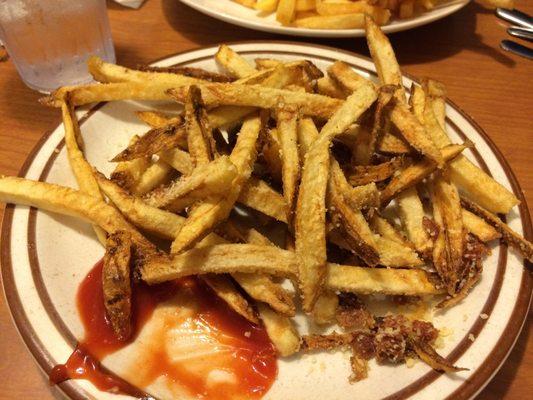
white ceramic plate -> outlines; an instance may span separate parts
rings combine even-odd
[[[341,37],[360,37],[364,36],[364,29],[347,29],[343,30],[335,29],[308,29],[282,26],[275,18],[275,14],[271,14],[267,16],[263,16],[257,11],[243,6],[231,0],[178,0],[183,3],[205,14],[220,20],[243,27],[261,31],[283,34],[294,36],[338,38]],[[412,18],[400,20],[394,20],[381,28],[386,33],[391,33],[410,29],[427,24],[456,12],[468,4],[470,0],[452,0],[447,3],[440,5],[429,11],[421,14]]]
[[[451,331],[440,352],[453,362],[470,370],[453,375],[441,375],[420,362],[409,368],[405,366],[380,366],[371,361],[369,378],[354,385],[348,384],[349,368],[347,354],[327,352],[280,360],[278,377],[264,399],[402,399],[414,396],[418,399],[468,399],[476,395],[497,371],[513,346],[527,314],[531,293],[531,281],[522,259],[503,245],[494,247],[492,253],[485,262],[481,281],[466,300],[447,312],[434,317],[434,325]],[[94,263],[102,257],[103,251],[89,225],[74,219],[20,206],[8,206],[3,220],[1,257],[3,282],[8,302],[18,328],[28,347],[45,373],[49,373],[52,366],[66,360],[75,346],[75,338],[84,335],[75,305],[75,296],[78,285]],[[88,160],[106,174],[113,168],[107,160],[127,145],[130,136],[144,132],[147,128],[137,121],[133,111],[154,106],[146,103],[132,102],[115,102],[96,106],[82,118],[82,128]],[[453,103],[447,103],[447,127],[454,141],[469,139],[476,143],[476,150],[467,150],[467,155],[522,200],[522,205],[511,212],[508,220],[512,228],[532,240],[531,225],[527,207],[517,182],[501,154],[479,126]],[[255,42],[234,44],[233,48],[249,59],[266,56],[289,60],[306,58],[324,69],[337,59],[343,60],[366,77],[374,75],[371,60],[331,48],[288,43]],[[20,174],[24,177],[76,187],[75,180],[68,165],[63,139],[63,129],[60,125],[53,133],[45,134],[29,157]],[[215,46],[173,56],[155,63],[161,67],[175,64],[216,69],[212,56],[217,51]],[[73,399],[115,399],[116,395],[100,392],[88,381],[67,381],[59,387]],[[127,348],[104,360],[104,365],[121,375],[127,355]],[[151,392],[164,398],[157,388],[150,388]],[[409,86],[412,81],[405,77],[404,83]],[[488,314],[488,319],[479,318],[481,314]]]

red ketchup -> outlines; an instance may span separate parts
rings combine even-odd
[[[195,337],[202,335],[202,343],[213,343],[222,355],[209,358],[209,353],[205,362],[193,361],[198,365],[194,371],[189,368],[192,362],[188,354],[169,354],[168,348],[164,345],[168,331],[172,326],[148,337],[150,341],[150,351],[140,356],[141,362],[135,366],[138,386],[147,386],[162,375],[193,397],[225,399],[236,398],[259,398],[270,388],[277,374],[277,358],[275,350],[264,328],[248,321],[233,311],[197,278],[188,278],[150,287],[142,283],[135,284],[133,290],[133,336],[127,341],[120,341],[114,334],[105,312],[102,285],[102,275],[103,261],[99,261],[79,285],[77,296],[77,306],[85,331],[85,335],[65,364],[55,366],[50,374],[50,383],[56,384],[69,379],[85,379],[91,381],[100,390],[143,398],[151,397],[137,387],[112,373],[99,363],[102,358],[124,347],[133,341],[150,318],[158,304],[180,294],[194,300],[196,313],[185,321],[178,322],[179,335]],[[210,374],[214,369],[228,373],[232,380],[214,384],[209,379]]]

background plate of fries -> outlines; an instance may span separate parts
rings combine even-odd
[[[317,6],[314,0],[290,0],[286,3],[294,3],[294,7],[282,5],[285,1],[267,0],[192,0],[179,0],[183,3],[203,13],[226,22],[244,27],[261,31],[297,36],[318,37],[364,37],[364,23],[363,12],[373,16],[377,23],[381,25],[384,33],[391,33],[410,29],[436,21],[456,12],[468,4],[469,0],[434,1],[418,0],[395,1],[384,0],[381,5],[375,1],[357,1],[353,2],[341,0],[335,1],[318,1],[322,4]]]
[[[278,359],[278,375],[264,399],[403,399],[414,395],[418,399],[452,398],[463,399],[475,397],[502,364],[519,334],[528,309],[531,293],[530,278],[522,257],[514,250],[493,240],[488,246],[491,251],[483,262],[483,276],[466,298],[445,311],[434,311],[423,301],[416,306],[398,306],[384,300],[384,295],[437,293],[422,270],[386,268],[379,269],[344,267],[331,264],[326,284],[333,290],[352,290],[358,293],[373,293],[375,314],[393,310],[430,321],[441,331],[435,347],[447,359],[438,364],[453,370],[453,364],[467,369],[443,375],[420,361],[400,365],[369,363],[368,378],[350,385],[350,352],[308,352]],[[0,191],[3,201],[37,205],[60,213],[52,213],[21,205],[7,207],[2,227],[2,279],[11,311],[25,342],[45,372],[68,358],[83,330],[75,305],[76,291],[81,280],[104,253],[95,233],[88,223],[62,213],[80,216],[107,229],[117,217],[113,208],[85,207],[76,191],[32,184],[12,178],[0,178]],[[204,48],[172,56],[152,64],[157,67],[194,67],[178,71],[212,81],[224,82],[223,72],[236,77],[303,65],[316,73],[315,69],[332,72],[316,84],[322,96],[306,94],[305,81],[286,86],[290,89],[276,92],[253,85],[256,92],[230,84],[213,83],[225,100],[214,100],[202,91],[203,102],[230,101],[232,115],[251,113],[249,104],[277,108],[280,131],[289,131],[294,110],[289,106],[297,105],[302,112],[327,119],[347,95],[346,91],[353,83],[361,94],[344,102],[349,111],[335,114],[339,118],[321,128],[324,136],[351,122],[344,117],[363,110],[375,100],[376,69],[372,60],[333,48],[294,43],[246,42],[226,46]],[[157,78],[150,81],[106,85],[73,91],[68,100],[79,105],[96,99],[116,100],[76,110],[63,109],[67,130],[62,126],[43,137],[25,163],[19,177],[75,188],[77,180],[71,169],[80,140],[71,135],[69,124],[79,118],[84,155],[89,164],[108,177],[117,165],[109,160],[139,151],[131,137],[144,134],[148,128],[136,115],[156,126],[181,110],[172,100],[145,101],[165,97]],[[444,128],[453,143],[473,142],[476,146],[457,150],[510,191],[508,199],[492,191],[471,189],[474,197],[497,212],[508,207],[507,226],[530,240],[532,235],[529,213],[517,181],[499,151],[476,123],[454,104],[441,98],[443,109],[437,105],[434,113],[446,118]],[[295,273],[292,252],[249,245],[221,245],[225,252],[213,251],[205,265],[194,263],[193,268],[212,268],[221,272],[233,272],[228,258],[239,273],[255,273],[254,268],[287,276]],[[278,200],[296,201],[289,163],[276,172],[283,176],[284,197],[266,188],[259,178],[249,184],[247,197],[240,196],[237,201],[262,210],[271,217],[249,214],[246,218],[266,234],[264,221],[278,220],[277,227],[291,217]],[[197,164],[195,178],[216,181],[208,190],[232,192],[225,179],[238,179],[225,155],[214,160],[216,168],[201,170],[202,157],[209,159],[209,143],[188,141],[188,146]],[[378,214],[371,218],[374,240],[399,241],[378,263],[420,265],[406,241],[394,235],[397,231]],[[132,192],[143,193],[168,170],[189,168],[180,152],[169,154],[158,150],[159,158],[146,161],[144,168],[153,174],[143,180],[137,177]],[[140,348],[137,341],[104,359],[103,365],[136,384]],[[144,280],[154,282],[185,275],[180,255],[171,260],[154,258],[141,268]],[[271,316],[278,331],[269,332],[280,353],[291,354],[297,349],[292,329],[281,323],[283,304],[278,304],[281,314],[260,312],[265,323]],[[123,215],[145,230],[174,237],[169,220],[151,212],[140,216],[135,207]],[[116,399],[116,395],[100,391],[85,380],[62,382],[61,389],[71,398]],[[381,169],[357,170],[348,177],[355,187],[364,182],[376,182],[406,166],[392,161]],[[98,79],[116,82],[154,72],[133,73],[92,59],[92,71]],[[468,229],[488,239],[499,236],[497,232],[471,214]],[[141,388],[162,399],[176,396],[163,379]],[[379,68],[383,79],[400,79],[407,92],[414,82],[410,77],[393,76],[393,59]],[[330,332],[311,323],[303,313],[294,318],[301,334]],[[405,143],[380,141],[380,151],[412,152]],[[97,175],[101,187],[119,208],[124,205],[107,180]],[[320,168],[309,178],[303,170],[301,192],[315,184],[323,172]],[[407,195],[400,199],[392,188],[386,193],[382,186],[381,193],[406,204],[407,219],[412,216]],[[435,203],[451,189],[444,183],[435,183]],[[309,219],[294,224],[311,224],[308,234],[311,241],[308,253],[314,253],[312,210]],[[354,140],[353,129],[334,138],[342,146]],[[238,138],[244,137],[257,128],[253,119],[245,122]],[[169,190],[144,199],[151,204],[168,200]],[[405,116],[399,98],[398,114],[390,119],[402,128]],[[323,144],[317,139],[308,151],[329,151],[329,142]],[[312,304],[313,291],[304,287],[303,308]],[[439,162],[439,151],[433,164],[415,159],[413,166],[427,168]],[[391,101],[400,86],[392,87],[396,92],[381,90],[379,95]],[[248,233],[249,243],[265,242],[263,235]],[[358,247],[358,255],[373,263],[372,253]],[[351,226],[340,209],[339,223],[349,231]],[[194,258],[203,250],[177,250]],[[147,143],[170,146],[159,136]],[[381,57],[384,43],[378,44],[372,56]],[[187,241],[176,241],[171,246],[187,249]],[[234,254],[229,251],[231,246],[250,246]],[[282,154],[278,146],[272,157],[289,154],[290,146]],[[187,104],[195,105],[193,91],[189,91]],[[201,185],[186,193],[203,194]],[[408,137],[416,144],[432,155],[416,138]],[[177,89],[171,92],[175,98],[185,95]],[[359,196],[359,207],[370,199]],[[229,114],[220,112],[215,118],[225,119]],[[209,122],[214,124],[215,113],[209,112]],[[339,168],[332,164],[332,180]],[[475,183],[490,186],[492,182],[480,180]],[[441,217],[445,221],[448,211],[443,207]],[[522,204],[513,208],[515,195]],[[265,195],[259,203],[253,194]],[[170,130],[162,138],[175,137]],[[443,147],[443,154],[456,148]],[[262,157],[270,157],[264,147]],[[182,185],[171,190],[187,190]],[[298,145],[305,147],[305,137]],[[366,281],[361,274],[370,274]]]

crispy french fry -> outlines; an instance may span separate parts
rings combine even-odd
[[[467,198],[463,197],[461,199],[461,203],[464,208],[480,217],[497,230],[502,235],[502,239],[508,244],[519,251],[524,257],[530,261],[533,261],[533,244],[511,229],[508,225],[501,221],[498,217]]]
[[[228,156],[222,156],[217,159],[207,164],[203,164],[194,169],[191,175],[185,176],[164,187],[157,188],[144,196],[144,201],[149,205],[154,207],[167,209],[177,213],[197,201],[213,196],[222,196],[228,189],[237,175],[237,170],[234,164],[230,160]]]
[[[173,213],[148,205],[140,199],[130,195],[123,189],[111,181],[106,179],[102,174],[95,174],[98,183],[101,189],[110,200],[130,222],[142,229],[165,239],[174,239],[179,231],[185,219]]]
[[[436,169],[436,165],[432,162],[428,160],[423,160],[409,166],[403,170],[397,175],[393,177],[389,183],[381,192],[381,202],[382,206],[387,204],[397,194],[406,189],[419,183]],[[442,148],[442,153],[444,161],[447,162],[458,156],[466,147],[465,145],[450,145]]]
[[[203,164],[207,164],[213,159],[216,152],[215,142],[211,134],[211,130],[208,124],[208,118],[203,103],[200,90],[195,86],[190,86],[185,105],[185,117],[187,137],[188,149],[194,166],[198,166]]]
[[[295,8],[296,4],[296,0],[279,0],[276,15],[276,20],[280,22],[283,25],[287,25],[291,23],[294,18],[296,9]]]
[[[412,152],[412,148],[403,140],[394,135],[390,134],[385,134],[378,140],[377,147],[377,151],[383,153],[397,155],[408,154]]]
[[[149,157],[141,157],[134,160],[119,162],[111,175],[111,179],[124,189],[131,190],[138,182],[150,164],[150,160]],[[130,141],[130,146],[138,142],[140,138],[135,134]]]
[[[406,0],[402,2],[401,1],[399,8],[398,17],[401,19],[405,19],[410,18],[414,15],[415,9],[415,0]]]
[[[395,96],[400,102],[405,102],[405,95],[403,87],[402,76],[394,51],[388,39],[383,33],[378,26],[370,16],[365,16],[365,25],[366,37],[370,53],[375,65],[379,79],[382,84],[399,86]]]
[[[221,74],[214,72],[208,71],[202,68],[186,67],[173,66],[167,67],[160,67],[143,65],[136,68],[140,71],[146,72],[165,73],[170,73],[177,74],[192,78],[195,78],[211,82],[232,82],[234,79],[226,75]]]
[[[292,106],[299,109],[304,115],[308,115],[326,118],[332,115],[342,102],[339,100],[316,94],[303,93],[257,85],[219,84],[212,83],[199,86],[202,92],[202,97],[206,105],[210,106],[219,105],[250,106],[262,108],[276,108],[281,102],[288,106]],[[177,101],[183,103],[185,99],[187,86],[169,90],[169,94]]]
[[[230,158],[237,168],[239,175],[234,181],[232,186],[226,198],[220,199],[208,199],[193,210],[188,217],[186,222],[173,242],[170,250],[174,253],[178,253],[190,247],[207,233],[210,228],[227,218],[232,208],[240,193],[242,186],[250,176],[253,164],[256,158],[256,144],[262,124],[259,117],[255,116],[246,119],[241,129],[236,145],[231,154]]]
[[[428,234],[423,225],[424,212],[422,203],[417,192],[416,187],[413,186],[398,194],[396,198],[398,206],[399,215],[400,219],[408,238],[414,245],[417,251],[424,256],[428,256],[432,248],[432,243]]]
[[[316,302],[313,308],[312,313],[313,321],[318,324],[329,324],[335,321],[336,313],[339,301],[338,300],[338,296],[333,292],[324,292],[319,297]]]
[[[433,181],[431,187],[431,195],[433,203],[433,213],[434,219],[439,227],[439,234],[435,242],[433,253],[433,263],[447,290],[450,295],[455,295],[459,283],[462,278],[465,265],[463,262],[463,250],[465,245],[466,233],[463,223],[462,218],[461,204],[458,192],[454,185],[446,181],[444,177],[438,176]]]
[[[132,192],[136,195],[140,196],[145,194],[159,186],[169,181],[173,170],[171,166],[162,160],[158,160],[158,161],[149,166],[143,174],[137,184],[132,188]]]
[[[464,225],[468,232],[472,234],[476,237],[483,242],[486,242],[500,238],[501,234],[494,228],[483,219],[475,214],[463,208],[462,211],[462,216]]]
[[[303,11],[311,11],[315,9],[316,7],[316,0],[296,0],[296,4],[295,7],[296,11],[300,12]]]
[[[173,149],[165,150],[158,153],[159,158],[182,174],[187,175],[191,174],[194,169],[194,167],[189,153],[182,150],[178,148]]]
[[[258,304],[258,311],[269,336],[280,355],[284,357],[290,356],[298,351],[300,346],[300,337],[292,322],[289,318],[278,314],[266,305]]]
[[[245,78],[257,72],[257,70],[247,61],[244,58],[234,51],[227,45],[223,44],[219,48],[215,55],[215,59],[219,65],[220,65],[232,76],[236,78]]]
[[[179,118],[177,121],[159,128],[153,128],[140,138],[118,154],[111,160],[115,162],[131,161],[143,157],[147,157],[162,151],[174,148],[178,146],[185,149],[187,148],[187,134],[184,121]]]
[[[443,166],[444,161],[439,149],[431,139],[426,134],[424,127],[410,111],[405,103],[400,102],[396,102],[391,112],[390,117],[392,122],[398,129],[406,141],[418,151],[436,163],[439,167],[439,168]]]
[[[80,146],[83,146],[83,141],[77,118],[68,96],[62,106],[62,115],[65,134],[65,142],[69,163],[81,191],[95,197],[103,202],[103,198],[92,172],[92,168],[85,158],[84,153],[80,150]],[[106,242],[106,234],[99,226],[93,226],[95,233],[100,242],[105,246]]]
[[[350,175],[348,178],[349,184],[356,186],[365,185],[374,182],[380,182],[385,180],[392,176],[398,169],[400,169],[403,163],[403,159],[399,157],[392,159],[389,161],[376,165],[362,165],[353,167]]]
[[[378,207],[379,203],[380,193],[375,183],[371,183],[364,185],[355,187],[348,190],[343,190],[343,195],[344,199],[348,205],[354,209],[362,209],[372,207]]]
[[[271,13],[277,10],[278,0],[257,0],[257,1],[254,7],[256,9],[266,13]]]
[[[425,264],[418,256],[411,246],[406,244],[391,240],[383,236],[378,236],[376,239],[376,247],[379,254],[380,264],[388,267],[397,268],[405,268],[420,267]]]
[[[436,117],[442,129],[445,131],[446,127],[445,121],[446,117],[446,95],[447,97],[446,89],[444,84],[438,81],[431,79],[423,79],[422,82],[423,90],[426,96],[428,102],[432,105],[435,117]]]
[[[292,220],[292,212],[296,194],[300,173],[300,162],[298,152],[297,135],[298,115],[296,110],[283,109],[277,113],[277,129],[279,137],[280,148],[282,164],[282,173],[283,193],[288,210],[289,215],[287,217],[288,221]]]
[[[278,131],[276,128],[271,128],[268,132],[264,139],[265,142],[263,146],[261,154],[264,161],[268,170],[270,176],[273,180],[277,182],[281,182],[282,178],[282,163],[280,153],[281,149]]]
[[[237,313],[253,323],[258,324],[259,320],[249,302],[240,294],[235,286],[228,276],[222,275],[208,274],[203,276],[202,275],[202,280],[223,300]]]
[[[139,119],[148,125],[153,128],[159,128],[178,122],[182,119],[181,116],[174,117],[160,112],[154,111],[136,111],[135,115],[136,114]]]
[[[424,111],[426,103],[426,96],[422,88],[414,83],[413,83],[411,87],[411,91],[409,99],[409,104],[413,113],[421,124],[422,124],[427,128],[425,124],[425,120]],[[434,141],[436,144],[438,142]]]
[[[297,205],[295,224],[296,251],[301,260],[299,269],[300,287],[303,298],[303,309],[307,312],[311,311],[316,300],[320,293],[320,289],[325,277],[326,249],[325,217],[326,211],[326,192],[329,173],[330,158],[329,147],[334,136],[340,134],[356,121],[359,117],[375,100],[377,96],[373,87],[370,85],[362,87],[351,95],[347,99],[323,127],[318,138],[314,141],[306,154],[303,169]]]
[[[361,86],[366,85],[373,84],[372,82],[355,72],[352,67],[345,63],[341,61],[335,61],[328,69],[328,74],[331,79],[343,88],[346,92],[351,93],[356,90]]]
[[[297,19],[294,21],[294,25],[301,28],[316,29],[351,29],[364,28],[364,18],[365,14],[361,13],[350,13],[352,14],[333,15],[321,16],[323,15],[311,16]]]
[[[132,225],[128,223],[118,210],[95,197],[73,189],[53,184],[34,181],[16,177],[0,177],[0,202],[31,206],[64,215],[77,217],[99,226],[109,234],[119,231],[126,231],[130,233],[133,240],[148,248],[154,248]]]
[[[109,318],[111,325],[116,336],[120,340],[126,340],[130,338],[132,331],[132,325],[131,314],[132,303],[131,298],[132,294],[130,272],[131,250],[133,243],[128,232],[124,231],[118,231],[107,237],[102,274],[102,283],[104,303],[106,314]]]
[[[270,187],[270,186],[263,181],[252,177],[244,184],[238,198],[238,202],[263,213],[281,222],[287,222],[288,208],[283,196]]]
[[[319,0],[316,4],[316,11],[321,15],[355,14],[360,13],[368,15],[379,25],[385,25],[389,20],[391,15],[390,11],[370,4],[364,1],[344,2],[327,2]]]
[[[393,225],[390,221],[376,213],[375,212],[370,220],[372,229],[377,233],[386,239],[394,241],[406,247],[413,248],[414,250],[414,245],[395,227]]]
[[[347,97],[347,93],[334,81],[330,77],[326,76],[317,80],[317,90],[319,94],[331,97],[340,99],[344,99]]]

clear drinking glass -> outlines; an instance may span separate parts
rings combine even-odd
[[[0,0],[0,38],[3,42],[22,79],[30,88],[45,92],[51,91],[61,86],[85,83],[92,80],[85,64],[89,56],[96,55],[109,62],[115,62],[115,56],[107,13],[105,0]]]

